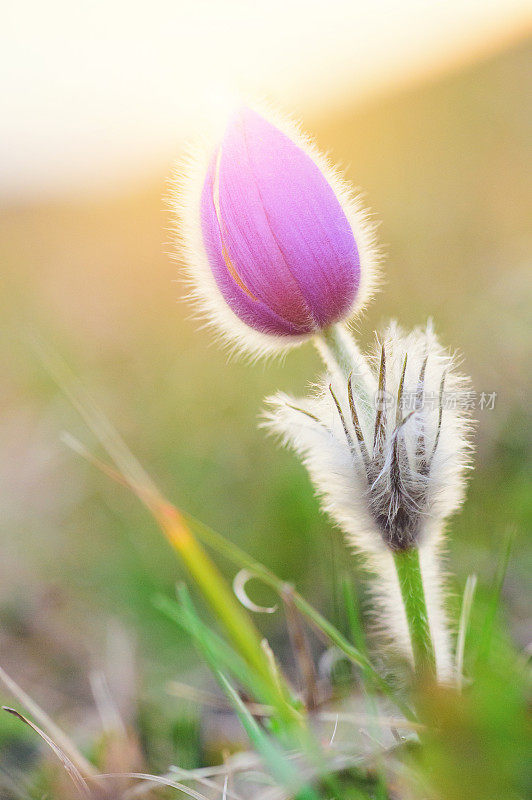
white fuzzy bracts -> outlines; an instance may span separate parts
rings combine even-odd
[[[266,425],[300,456],[322,501],[322,506],[345,533],[348,543],[365,557],[367,567],[376,575],[373,587],[378,610],[377,621],[404,653],[410,655],[409,637],[391,551],[415,547],[419,549],[430,623],[440,678],[450,673],[450,654],[439,561],[444,520],[460,506],[464,491],[464,474],[470,458],[468,398],[468,383],[455,369],[454,358],[439,345],[431,325],[405,335],[393,322],[385,332],[370,359],[364,359],[348,336],[344,334],[344,346],[350,353],[352,374],[344,374],[331,361],[331,369],[310,398],[294,399],[282,394],[270,398]]]

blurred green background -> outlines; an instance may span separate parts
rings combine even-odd
[[[0,215],[2,282],[0,510],[2,543],[0,566],[0,661],[66,728],[86,725],[94,711],[87,674],[94,665],[130,663],[124,651],[135,649],[131,685],[146,704],[171,720],[181,701],[164,699],[164,682],[192,670],[197,658],[150,602],[159,591],[171,595],[182,570],[153,523],[135,499],[71,453],[59,439],[68,430],[99,452],[91,435],[37,359],[30,343],[36,333],[58,351],[78,374],[163,491],[179,505],[236,542],[302,590],[326,613],[335,615],[331,576],[353,564],[337,533],[319,511],[303,468],[256,427],[264,396],[278,389],[298,393],[316,376],[320,364],[310,345],[289,354],[284,362],[252,365],[230,361],[190,317],[176,266],[169,257],[169,214],[163,201],[171,165],[165,162],[152,180],[124,187],[123,193],[88,199],[6,204]],[[503,614],[519,648],[528,645],[531,499],[530,482],[531,203],[530,179],[532,47],[524,41],[451,73],[364,102],[347,98],[335,114],[309,114],[302,122],[358,187],[380,220],[379,237],[386,251],[385,285],[359,324],[361,341],[371,343],[374,330],[392,316],[408,327],[432,316],[443,341],[463,354],[463,370],[472,375],[475,390],[498,393],[494,410],[477,411],[476,462],[464,511],[450,525],[449,559],[457,594],[469,573],[477,572],[482,592],[490,587],[508,530],[516,530],[514,552],[504,590]],[[275,643],[277,622],[258,620]],[[253,597],[268,598],[258,586]]]

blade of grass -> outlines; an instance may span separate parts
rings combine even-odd
[[[40,724],[49,736],[74,764],[80,773],[86,778],[94,778],[96,774],[95,768],[79,751],[73,742],[32,698],[0,667],[0,681],[10,693]]]
[[[283,752],[269,736],[262,730],[224,674],[217,669],[217,677],[241,722],[252,744],[262,757],[265,763],[277,781],[292,793],[297,800],[320,800],[319,796],[311,786],[304,785],[298,772],[286,759]]]
[[[47,744],[57,757],[74,784],[80,796],[88,799],[91,795],[89,787],[84,778],[77,767],[61,748],[39,727],[20,713],[14,709],[3,705],[1,709],[17,718],[37,733],[40,738]]]
[[[224,579],[192,535],[177,511],[171,506],[166,505],[159,516],[160,524],[170,541],[181,555],[188,569],[196,583],[222,623],[233,643],[253,671],[259,676],[265,686],[269,687],[268,696],[265,700],[276,706],[281,717],[287,721],[300,722],[300,716],[290,703],[290,694],[287,686],[279,685],[278,680],[273,678],[269,663],[262,648],[260,636],[250,621],[247,614],[239,605]]]
[[[415,715],[401,699],[397,697],[393,689],[374,668],[367,657],[359,651],[324,617],[305,600],[294,588],[290,586],[295,605],[311,622],[318,632],[324,635],[344,653],[351,661],[359,666],[367,669],[376,688],[388,696],[407,719],[413,722],[417,721]],[[251,557],[237,546],[186,512],[181,512],[181,517],[204,543],[238,566],[246,569],[269,585],[280,595],[286,590],[286,584],[266,567]],[[150,507],[151,497],[143,498],[143,487],[137,487],[126,477],[95,457],[80,443],[73,437],[68,435],[68,444],[76,452],[114,480],[135,492],[144,503]],[[173,508],[168,501],[164,501],[168,507]]]
[[[210,561],[191,532],[192,518],[182,514],[165,499],[106,417],[88,395],[81,383],[67,366],[40,341],[35,346],[42,362],[88,425],[118,468],[118,474],[109,466],[102,464],[104,472],[129,487],[150,510],[173,547],[179,554],[237,647],[267,678],[271,678],[269,667],[262,651],[257,650],[258,633],[248,617],[239,606],[221,575]],[[414,715],[395,695],[393,690],[364,656],[343,637],[340,632],[294,591],[294,603],[302,613],[352,660],[371,671],[375,685],[392,699],[408,719],[415,719]],[[253,569],[279,592],[283,582],[237,548],[239,555],[239,565]],[[301,725],[301,716],[286,700],[290,693],[286,689],[277,701],[282,715],[289,715]],[[194,520],[195,526],[210,533],[209,539],[222,543],[229,558],[233,547],[220,536]],[[217,595],[217,590],[221,593],[222,603]],[[97,463],[97,459],[89,459]]]
[[[134,779],[140,782],[145,782],[157,785],[176,789],[182,794],[195,800],[210,800],[207,796],[191,788],[184,784],[165,776],[160,776],[143,773],[128,772],[130,773],[102,773],[98,776],[103,779],[110,779],[115,780],[118,778],[129,780]],[[153,790],[153,786],[148,786],[145,792],[142,783],[138,783],[120,795],[121,800],[127,800]]]
[[[264,682],[228,644],[205,624],[197,613],[188,594],[186,587],[182,586],[179,591],[180,605],[163,597],[157,598],[155,602],[157,607],[191,636],[197,647],[210,665],[218,667],[222,666],[232,674],[236,680],[256,697],[262,699],[267,698],[271,693],[269,685],[265,686]]]
[[[373,666],[366,655],[348,641],[338,629],[309,604],[295,588],[290,587],[291,594],[295,605],[311,622],[315,628],[340,649],[354,664],[366,669],[376,687],[392,700],[406,718],[413,722],[417,721],[415,714],[399,699],[391,686],[384,680]],[[265,566],[250,556],[236,545],[186,512],[182,512],[184,517],[199,539],[205,544],[241,568],[246,569],[262,580],[281,596],[286,589],[286,584]]]
[[[476,664],[478,666],[485,663],[488,659],[493,636],[495,622],[500,601],[503,586],[515,537],[515,530],[511,529],[508,533],[503,553],[498,568],[494,586],[489,603],[485,621],[483,626],[478,645]]]
[[[260,637],[247,616],[236,602],[230,589],[194,539],[177,509],[168,503],[148,474],[133,455],[120,435],[88,393],[82,383],[63,361],[41,341],[36,341],[34,345],[44,365],[102,445],[122,475],[120,477],[137,495],[153,515],[172,545],[180,554],[189,570],[197,581],[211,603],[215,607],[246,657],[261,671],[264,667],[264,661],[260,654]]]
[[[182,605],[162,596],[157,596],[154,600],[154,605],[169,619],[181,628],[200,648],[206,652],[233,675],[240,683],[250,689],[253,684],[252,675],[245,661],[218,635],[200,622],[198,617],[191,618],[190,613],[185,610]]]
[[[292,591],[283,593],[283,600],[288,630],[293,652],[301,683],[301,687],[304,699],[305,707],[311,712],[315,710],[319,703],[319,692],[314,662],[302,616],[296,607],[292,595]]]
[[[353,590],[352,581],[345,576],[342,581],[342,591],[345,609],[350,632],[353,642],[362,655],[367,656],[367,650],[366,641],[356,596]]]
[[[456,686],[459,692],[462,688],[465,645],[469,622],[473,601],[477,580],[476,575],[469,575],[466,581],[463,595],[457,640],[455,662],[455,672]]]
[[[73,436],[68,436],[67,443],[73,449],[96,466],[107,475],[133,491],[155,518],[171,545],[179,553],[187,568],[218,617],[222,622],[239,651],[250,665],[262,675],[269,671],[262,652],[260,636],[246,614],[235,600],[234,596],[222,576],[192,535],[183,518],[175,507],[163,498],[157,490],[152,490],[152,483],[149,479],[140,485],[134,482],[138,474],[138,469],[123,475],[93,456]]]
[[[352,638],[359,651],[367,656],[368,652],[365,635],[356,594],[353,589],[353,584],[351,578],[343,577],[342,586],[345,609]],[[362,675],[364,700],[368,713],[370,731],[375,732],[377,727],[376,720],[378,713],[374,695],[370,690],[372,685],[372,675],[368,670],[363,668]],[[377,800],[386,800],[388,796],[386,785],[386,776],[382,756],[377,756],[376,762],[377,782]]]
[[[227,679],[221,680],[224,664],[228,664],[232,672],[239,671],[234,669],[235,657],[227,657],[228,647],[224,642],[205,626],[195,609],[186,587],[181,585],[178,592],[181,605],[180,609],[186,619],[186,624],[199,650],[205,658],[211,669],[219,681],[222,689],[227,694]],[[277,735],[286,747],[295,746],[301,747],[311,743],[310,737],[306,735],[302,736],[300,731],[294,731],[293,726],[281,726],[275,714],[267,718],[272,731]],[[265,742],[269,742],[284,760],[283,753],[257,724],[248,707],[233,689],[234,694],[238,697],[239,707],[244,707],[246,711],[246,717],[253,721],[253,730],[259,730]],[[256,685],[252,675],[247,679],[252,691],[260,695],[260,688]],[[231,693],[227,698],[234,709],[234,698]],[[256,740],[250,735],[251,742],[256,745]],[[249,735],[249,726],[244,726]],[[259,749],[260,754],[265,754]]]
[[[277,708],[280,716],[298,725],[304,724],[301,713],[294,708],[290,701],[290,693],[285,683],[281,688],[273,681],[269,664],[261,647],[261,637],[245,611],[237,601],[227,583],[193,535],[179,511],[167,501],[95,402],[91,399],[81,383],[66,365],[41,342],[36,347],[45,366],[85,421],[115,464],[119,472],[105,464],[101,464],[104,472],[130,488],[153,515],[170,544],[178,554],[238,650],[249,664],[262,678],[265,684],[271,683],[271,701]],[[83,454],[84,448],[74,441],[74,448]],[[91,462],[100,465],[97,459],[90,457]]]
[[[166,683],[165,690],[167,694],[177,698],[190,701],[196,706],[199,704],[216,710],[227,711],[230,707],[227,700],[220,698],[217,694],[177,681],[173,680]],[[262,704],[246,702],[246,706],[252,715],[256,717],[266,717],[271,716],[275,713],[273,707]]]

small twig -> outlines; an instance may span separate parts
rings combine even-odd
[[[298,611],[294,603],[292,587],[286,583],[282,595],[287,621],[289,636],[303,685],[305,706],[310,711],[315,710],[319,703],[319,697],[313,658],[308,640]]]
[[[101,670],[90,672],[89,678],[91,689],[95,702],[102,724],[103,730],[108,734],[118,734],[124,739],[128,736],[125,725],[111,695],[105,674]]]
[[[167,693],[173,696],[188,700],[223,711],[231,711],[233,706],[224,698],[219,697],[214,693],[199,689],[177,681],[171,681],[166,686]],[[273,716],[274,712],[274,707],[256,703],[246,703],[246,707],[252,716],[263,717]]]

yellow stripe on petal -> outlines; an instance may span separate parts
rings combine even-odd
[[[242,290],[254,301],[258,302],[258,299],[250,290],[239,275],[234,265],[231,260],[224,241],[224,226],[221,214],[219,199],[219,175],[221,155],[221,146],[217,155],[214,179],[213,184],[213,202],[220,233],[222,254],[227,268],[233,279]]]

